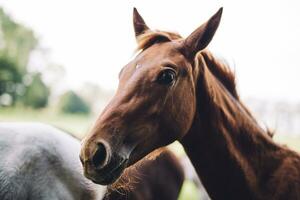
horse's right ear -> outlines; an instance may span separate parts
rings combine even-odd
[[[223,8],[220,8],[217,13],[214,14],[207,22],[203,24],[187,37],[184,41],[183,45],[184,53],[188,58],[193,59],[197,52],[202,50],[209,44],[213,37],[219,25],[221,19],[222,13]]]
[[[148,30],[149,30],[149,29],[145,22],[138,12],[136,8],[134,8],[133,11],[133,22],[135,34],[136,38],[137,37],[142,34]]]

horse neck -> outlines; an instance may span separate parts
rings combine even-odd
[[[204,185],[210,195],[214,199],[254,199],[262,181],[267,181],[266,175],[275,170],[279,159],[277,155],[279,148],[272,140],[258,125],[254,119],[241,103],[228,92],[205,66],[202,71],[203,73],[202,77],[198,79],[197,109],[195,118],[191,128],[182,141],[184,147]]]

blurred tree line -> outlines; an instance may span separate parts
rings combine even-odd
[[[32,72],[28,70],[28,66],[31,55],[33,51],[36,51],[39,44],[37,37],[31,29],[16,22],[0,8],[0,107],[7,107],[20,106],[30,107],[34,109],[44,108],[48,105],[49,97],[51,93],[51,87],[44,82],[43,78],[43,73],[39,72]],[[91,109],[89,104],[73,91],[66,91],[60,98],[58,105],[61,112],[68,113],[89,113]]]
[[[48,102],[49,89],[43,81],[40,73],[32,73],[28,72],[27,68],[31,52],[35,49],[38,44],[38,41],[33,31],[26,27],[15,22],[0,8],[0,106],[13,106],[17,103],[23,104],[23,105],[35,108],[41,108],[46,106]]]

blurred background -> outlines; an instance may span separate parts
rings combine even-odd
[[[132,57],[136,46],[132,24],[132,7],[137,7],[147,24],[155,29],[174,31],[186,36],[206,20],[223,5],[224,13],[220,27],[209,48],[220,57],[225,58],[235,72],[241,97],[263,126],[275,132],[275,140],[300,152],[300,60],[298,56],[300,49],[300,1],[292,0],[287,1],[273,0],[260,1],[258,0],[246,1],[189,0],[181,1],[163,0],[142,1],[138,0],[128,1],[114,0],[108,1],[84,0],[43,0],[0,0],[0,121],[38,121],[51,124],[69,132],[79,138],[83,137],[114,93],[118,83],[118,72]],[[191,181],[186,181],[180,199],[199,199],[203,192]],[[170,147],[180,156],[185,156],[182,149],[178,143]]]

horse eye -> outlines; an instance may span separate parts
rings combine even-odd
[[[166,69],[162,71],[161,71],[158,76],[157,78],[157,82],[161,84],[168,85],[173,84],[175,80],[176,76],[176,74],[174,70],[172,69]]]

